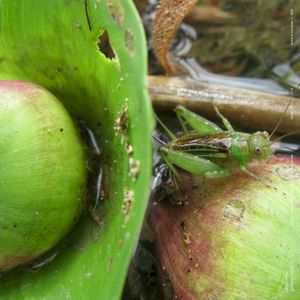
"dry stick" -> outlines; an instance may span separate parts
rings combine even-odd
[[[280,119],[290,101],[291,97],[286,97],[248,90],[210,84],[193,80],[176,77],[152,76],[148,76],[148,87],[151,98],[154,105],[158,110],[169,110],[180,104],[196,112],[205,117],[217,119],[212,103],[213,102],[219,109],[233,124],[237,124],[241,127],[272,131]],[[288,109],[277,131],[283,133],[296,131],[300,129],[300,99],[295,99]]]
[[[194,6],[198,0],[161,0],[159,4],[156,9],[156,14],[155,18],[153,22],[153,38],[152,45],[155,53],[158,59],[162,65],[168,75],[173,75],[177,73],[173,66],[168,49],[171,42],[173,38],[183,19]]]
[[[199,23],[212,25],[217,24],[228,24],[232,23],[236,21],[236,16],[228,12],[227,12],[216,6],[208,5],[200,5],[193,8],[186,17],[190,24],[191,23],[196,23],[197,26]],[[207,29],[207,26],[202,26],[204,30]]]
[[[142,15],[143,12],[145,8],[147,3],[146,0],[134,0],[134,3],[140,15]]]

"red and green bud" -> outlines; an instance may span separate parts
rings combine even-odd
[[[203,185],[201,177],[193,178],[198,181],[198,188],[191,186],[189,192],[189,203],[184,206],[173,206],[165,202],[154,207],[150,215],[150,221],[156,237],[156,248],[160,264],[159,269],[162,286],[168,297],[187,300],[192,299],[300,299],[300,158],[287,156],[253,164],[249,170],[261,178],[261,182],[245,174],[240,173],[221,179],[207,179]]]
[[[36,85],[20,81],[0,81],[0,273],[30,261],[43,254],[57,243],[71,228],[78,218],[82,208],[86,184],[86,165],[81,140],[71,118],[60,102],[51,94],[43,88]]]

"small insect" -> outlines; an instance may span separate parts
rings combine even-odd
[[[253,159],[260,160],[264,160],[272,155],[270,138],[277,129],[282,119],[282,117],[270,136],[267,131],[259,131],[252,134],[234,131],[230,123],[219,111],[215,106],[215,110],[221,119],[227,131],[225,131],[215,124],[180,105],[175,108],[175,112],[185,134],[177,137],[158,119],[159,122],[170,137],[171,141],[166,143],[160,140],[162,146],[158,148],[158,152],[171,171],[171,175],[174,175],[175,183],[179,176],[176,166],[192,174],[203,176],[205,178],[219,178],[228,176],[239,170],[260,181],[262,180],[247,169],[250,163]],[[193,131],[188,131],[185,123],[189,124]],[[291,100],[284,113],[288,110]]]

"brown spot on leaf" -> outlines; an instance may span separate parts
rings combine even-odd
[[[295,167],[291,165],[289,166],[280,166],[275,169],[276,172],[281,179],[286,180],[295,180],[300,179],[300,173],[299,169],[295,168]]]
[[[117,25],[122,26],[124,22],[125,16],[125,10],[120,0],[108,0],[107,3],[108,8],[113,20]]]
[[[134,34],[130,29],[126,29],[125,33],[124,42],[125,47],[128,53],[132,56],[134,56],[136,51],[136,39]]]
[[[97,43],[99,51],[105,55],[107,57],[105,58],[111,59],[115,58],[115,54],[113,49],[110,43],[109,36],[107,32],[108,31],[103,31],[98,38],[98,43]]]
[[[225,218],[229,218],[235,220],[240,220],[243,216],[245,210],[245,206],[243,202],[239,200],[232,200],[228,202],[225,207],[224,210],[223,214]]]

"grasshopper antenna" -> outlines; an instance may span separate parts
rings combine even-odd
[[[154,112],[154,115],[157,121],[165,131],[168,135],[171,140],[177,139],[176,138],[176,137],[166,126],[158,117]]]
[[[271,145],[276,142],[283,138],[294,135],[295,134],[300,133],[300,130],[296,130],[298,131],[294,131],[283,135],[277,138],[271,142]]]
[[[280,119],[275,127],[269,137],[271,138],[272,136],[276,131],[282,122],[285,115],[288,109],[292,102],[295,97],[296,94],[299,89],[300,83],[298,83],[298,85],[296,87],[296,91],[293,93],[291,98],[283,114],[282,114]]]
[[[151,137],[159,143],[163,145],[163,146],[167,146],[167,144],[156,136],[155,135],[151,135],[153,136]]]

